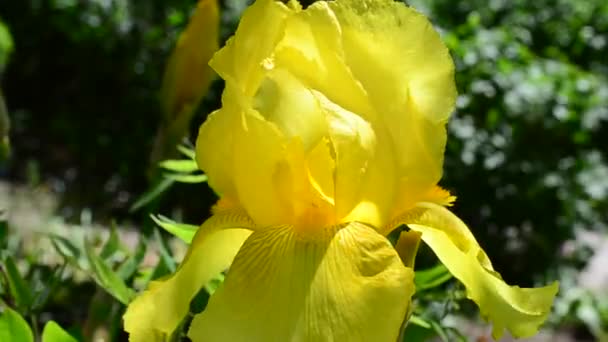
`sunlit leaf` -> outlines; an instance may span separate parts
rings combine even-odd
[[[150,215],[153,221],[159,226],[180,239],[189,244],[192,240],[199,227],[200,226],[181,223],[176,222],[164,216],[160,215]]]
[[[191,159],[169,159],[171,160],[166,160],[159,163],[159,166],[164,169],[178,173],[189,173],[194,172],[199,170],[197,163]]]
[[[125,305],[129,303],[134,294],[132,290],[126,286],[126,285],[119,275],[112,270],[95,252],[93,247],[89,244],[85,242],[85,250],[95,281],[110,294]]]
[[[164,177],[173,181],[181,182],[182,183],[199,183],[206,182],[207,180],[207,175],[201,174],[182,174],[166,173],[168,174],[163,174]]]
[[[68,333],[55,322],[51,320],[47,322],[43,330],[42,335],[42,342],[77,342],[77,339],[72,336]]]
[[[33,334],[27,322],[23,319],[19,313],[7,307],[4,307],[4,311],[0,317],[0,341],[34,342]]]
[[[178,151],[184,155],[185,156],[193,160],[195,160],[195,151],[193,148],[182,144],[177,146]]]

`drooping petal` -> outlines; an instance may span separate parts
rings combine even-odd
[[[464,284],[467,290],[467,296],[479,306],[482,316],[493,323],[493,338],[499,339],[506,328],[514,337],[528,337],[535,334],[546,319],[558,289],[558,282],[539,288],[523,288],[507,285],[493,269],[489,259],[465,224],[447,209],[442,206],[431,203],[420,203],[413,209],[406,213],[400,218],[401,222],[407,224],[412,230],[422,233],[422,239],[435,253],[440,260],[454,276]]]
[[[253,96],[265,74],[264,64],[273,63],[269,58],[277,43],[282,37],[286,18],[288,18],[294,11],[280,2],[272,0],[260,0],[254,2],[243,14],[235,35],[229,39],[224,47],[216,53],[209,65],[226,81],[235,84],[246,97]]]
[[[358,223],[352,223],[347,226],[324,231],[311,240],[298,235],[288,226],[277,227],[256,231],[243,246],[226,277],[225,282],[212,296],[206,310],[195,317],[190,328],[189,337],[194,341],[245,341],[249,342],[262,341],[396,341],[414,290],[412,270],[403,266],[398,256],[387,240],[368,226]]]
[[[432,186],[441,178],[444,148],[446,139],[445,124],[454,106],[456,95],[452,59],[437,33],[425,17],[400,2],[389,0],[341,0],[328,3],[341,24],[342,40],[346,61],[356,79],[361,82],[393,143],[398,160],[399,174],[406,184],[421,183]]]
[[[171,334],[188,312],[190,302],[203,286],[223,271],[228,268],[243,243],[251,234],[250,228],[254,227],[253,222],[238,210],[228,211],[223,209],[205,222],[198,231],[184,260],[177,271],[169,278],[152,282],[148,288],[128,306],[127,310],[123,317],[125,330],[129,333],[131,342],[145,342],[164,341],[164,337]]]

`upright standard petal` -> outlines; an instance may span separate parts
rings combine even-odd
[[[212,296],[205,311],[194,318],[188,336],[194,341],[245,341],[249,342],[262,341],[364,341],[393,342],[397,339],[414,290],[412,270],[403,266],[398,256],[388,241],[368,226],[358,223],[352,223],[346,226],[333,228],[322,231],[315,237],[298,235],[291,227],[283,226],[256,231],[246,242],[237,256],[222,286]]]
[[[360,83],[355,79],[346,63],[342,46],[341,31],[338,21],[333,12],[325,1],[318,1],[309,6],[305,11],[301,11],[291,17],[286,23],[284,36],[276,47],[274,60],[277,66],[288,69],[302,81],[307,87],[321,92],[333,102],[350,111],[368,118],[374,114],[366,92]]]
[[[235,35],[227,41],[226,46],[216,53],[209,65],[226,81],[234,83],[246,97],[251,97],[256,91],[265,74],[265,68],[264,64],[271,63],[270,57],[277,43],[282,38],[286,18],[293,14],[293,10],[278,1],[270,0],[258,0],[253,3],[243,14]]]
[[[444,148],[446,140],[445,124],[454,106],[456,95],[452,59],[437,33],[425,17],[402,3],[391,0],[338,0],[329,3],[340,23],[346,61],[357,80],[361,82],[378,114],[378,121],[382,121],[384,128],[394,144],[395,154],[398,159],[399,173],[405,184],[422,183],[432,186],[441,178]]]
[[[557,282],[545,287],[537,288],[521,288],[507,285],[493,269],[487,256],[464,223],[448,210],[440,205],[429,203],[420,203],[413,209],[403,215],[400,220],[413,230],[422,234],[422,239],[435,253],[440,260],[456,278],[464,284],[467,290],[467,296],[479,306],[481,315],[493,323],[493,338],[499,339],[506,328],[514,337],[528,337],[535,334],[548,315],[554,298],[558,290]]]
[[[208,183],[214,191],[223,197],[237,198],[236,188],[235,188],[233,172],[234,168],[234,162],[232,157],[234,145],[234,129],[241,117],[240,113],[240,109],[237,103],[227,101],[222,108],[211,113],[206,120],[200,127],[196,142],[196,159],[198,166],[208,175]],[[230,88],[226,88],[224,97],[229,96]]]
[[[251,235],[252,221],[237,210],[232,211],[228,210],[219,212],[206,221],[198,231],[184,260],[177,271],[169,278],[152,282],[147,290],[138,297],[129,305],[123,318],[125,330],[129,333],[129,341],[134,342],[145,342],[164,341],[165,337],[171,334],[188,312],[190,302],[203,286],[223,271],[229,267],[237,252],[246,239]]]

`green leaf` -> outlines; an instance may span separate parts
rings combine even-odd
[[[190,159],[195,160],[195,151],[193,148],[182,144],[177,146],[177,150],[181,153],[186,157]]]
[[[14,45],[12,37],[8,27],[6,26],[4,22],[0,20],[0,74],[3,70],[8,61],[10,55],[13,51]]]
[[[86,263],[82,256],[81,250],[77,247],[69,240],[61,236],[53,234],[49,234],[49,237],[53,246],[59,254],[63,256],[69,263],[83,270],[87,271],[88,267]]]
[[[414,324],[421,327],[426,329],[430,329],[431,328],[431,324],[424,319],[415,315],[411,315],[410,320],[409,318],[409,323]]]
[[[177,266],[175,261],[168,246],[167,245],[165,240],[156,227],[154,230],[155,239],[156,238],[162,263],[164,263],[167,268],[171,273],[175,272]]]
[[[42,335],[42,342],[78,342],[77,339],[72,336],[68,333],[55,322],[51,320],[47,322],[43,330]]]
[[[85,249],[88,261],[96,282],[109,293],[122,303],[126,305],[130,302],[134,294],[132,290],[126,286],[126,285],[119,275],[112,270],[105,262],[105,261],[95,254],[94,249],[89,243],[85,241]]]
[[[17,312],[7,307],[5,307],[2,315],[0,315],[0,341],[7,341],[30,342],[34,341],[33,333],[28,324]]]
[[[8,224],[6,220],[4,219],[0,219],[0,251],[1,251],[7,248],[8,244]],[[1,210],[0,212],[0,216],[2,216],[3,212]]]
[[[160,215],[149,215],[155,223],[162,228],[173,235],[179,238],[188,244],[190,244],[196,232],[200,226],[181,223],[176,222],[164,216]]]
[[[436,287],[451,279],[452,276],[444,265],[438,264],[437,266],[427,269],[415,272],[415,277],[414,279],[416,287],[416,291],[419,291]]]
[[[201,174],[183,174],[167,173],[162,176],[173,181],[184,183],[199,183],[206,182],[207,180],[207,175]]]
[[[13,260],[11,256],[7,256],[4,261],[4,268],[6,276],[8,281],[9,287],[11,294],[14,299],[15,303],[20,309],[27,310],[29,309],[32,303],[33,297],[31,290],[21,275],[18,269]]]
[[[113,256],[116,251],[120,248],[120,239],[117,232],[116,226],[113,221],[111,225],[110,235],[108,239],[104,245],[99,255],[102,259],[107,260]]]
[[[120,265],[116,272],[119,275],[121,279],[126,280],[131,278],[137,271],[139,266],[143,260],[145,256],[147,248],[147,240],[142,237],[136,249],[134,254],[128,258],[125,262]]]
[[[150,203],[168,189],[175,181],[169,178],[163,178],[158,181],[148,190],[141,195],[130,208],[128,212],[134,212],[140,209]]]
[[[193,160],[189,159],[181,159],[177,160],[173,159],[171,160],[166,160],[159,163],[159,166],[164,169],[178,173],[190,173],[195,172],[199,170],[197,163]]]

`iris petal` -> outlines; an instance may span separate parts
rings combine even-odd
[[[211,67],[225,80],[236,85],[245,96],[250,97],[255,93],[265,73],[264,61],[270,57],[274,48],[283,35],[285,21],[294,11],[278,1],[270,0],[258,0],[253,3],[243,14],[236,32],[234,36],[226,42],[226,46],[216,53],[210,63]]]
[[[123,318],[125,329],[130,335],[130,342],[140,342],[163,341],[165,336],[170,335],[188,312],[190,302],[202,287],[221,272],[229,267],[238,250],[251,233],[249,229],[253,227],[251,220],[239,211],[222,211],[205,222],[198,231],[184,260],[177,271],[169,278],[152,282],[147,290],[138,297],[129,305]]]
[[[546,319],[558,289],[558,282],[539,288],[521,288],[507,285],[493,268],[487,256],[464,223],[447,209],[439,205],[431,203],[421,203],[401,217],[400,221],[406,224],[414,231],[422,233],[422,239],[435,253],[440,260],[456,278],[464,284],[467,290],[467,296],[479,306],[482,316],[493,323],[493,338],[499,339],[506,328],[514,337],[528,337],[533,335],[538,331],[539,327]]]
[[[412,184],[434,185],[441,178],[444,148],[446,140],[445,124],[454,106],[456,95],[453,64],[448,51],[437,33],[425,17],[402,3],[391,0],[341,0],[328,3],[341,25],[342,43],[347,64],[355,77],[363,86],[395,147],[394,152],[398,159],[398,174],[403,178],[404,190],[410,190]]]
[[[325,230],[313,238],[300,236],[289,226],[274,227],[254,232],[241,249],[230,269],[223,284],[212,296],[205,311],[195,317],[190,328],[189,337],[194,341],[386,341],[396,341],[414,290],[412,270],[403,266],[397,254],[386,239],[367,226],[359,223],[352,223],[344,227]]]

